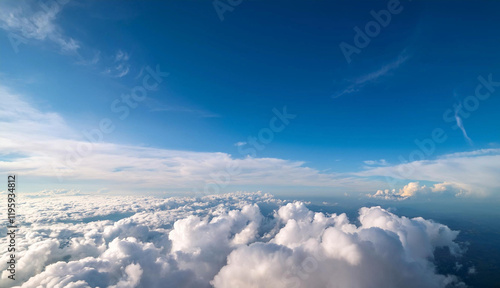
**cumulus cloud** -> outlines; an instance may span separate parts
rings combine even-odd
[[[435,274],[432,260],[434,248],[448,246],[454,255],[460,254],[460,248],[453,241],[458,233],[450,230],[445,226],[419,218],[411,219],[397,216],[379,207],[361,208],[359,217],[360,227],[350,223],[345,214],[327,216],[320,213],[314,213],[307,210],[302,203],[297,202],[281,207],[278,212],[278,218],[286,224],[270,242],[266,243],[259,242],[240,247],[229,255],[227,264],[212,281],[215,287],[444,287],[449,284],[460,285],[455,277]]]
[[[466,188],[458,184],[445,182],[441,183],[437,183],[432,186],[420,185],[420,182],[410,182],[402,188],[398,190],[394,189],[377,190],[377,192],[373,194],[367,194],[368,197],[376,198],[380,198],[388,200],[404,200],[409,198],[413,198],[421,196],[429,196],[433,193],[447,196],[454,196],[458,197],[463,196],[470,194],[470,191]]]
[[[458,258],[463,252],[456,241],[458,233],[441,224],[421,218],[400,217],[379,207],[361,208],[357,222],[353,222],[344,214],[326,214],[312,211],[302,202],[286,202],[264,193],[234,193],[195,198],[174,198],[93,196],[92,201],[85,201],[87,196],[54,196],[49,202],[42,198],[23,198],[20,204],[24,212],[19,216],[18,271],[15,287],[164,287],[167,282],[173,287],[279,287],[459,287],[464,286],[456,276],[439,274],[433,261],[435,249],[447,247],[452,255]],[[0,285],[13,285],[4,266],[9,255],[3,251],[0,260],[1,276]],[[6,230],[2,228],[0,244],[4,246]],[[265,214],[262,207],[275,212]]]

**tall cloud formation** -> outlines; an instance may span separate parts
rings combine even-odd
[[[53,197],[49,202],[45,197],[24,199],[20,204],[24,213],[20,218],[16,287],[217,287],[237,287],[462,287],[466,286],[455,276],[438,274],[433,262],[435,248],[447,247],[451,254],[458,257],[462,252],[455,240],[458,233],[443,225],[421,218],[399,217],[379,207],[363,208],[359,209],[359,224],[352,223],[345,214],[325,214],[310,211],[303,202],[285,202],[263,193],[235,193],[204,197],[200,199],[192,198],[113,197],[93,196],[93,201],[83,201],[82,196]],[[13,285],[4,264],[9,256],[5,254],[0,257],[1,287]],[[6,230],[2,227],[0,246],[6,245]]]

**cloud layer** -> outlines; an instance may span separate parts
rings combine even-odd
[[[0,164],[0,171],[7,173],[22,171],[23,177],[43,179],[71,187],[76,183],[100,183],[93,187],[84,187],[88,191],[106,188],[112,191],[136,191],[140,189],[151,191],[164,191],[167,186],[170,192],[194,193],[201,195],[232,191],[251,188],[258,183],[258,189],[273,187],[322,187],[335,188],[338,193],[376,191],[381,188],[395,191],[382,194],[399,194],[398,189],[409,182],[427,181],[455,186],[457,195],[492,195],[500,183],[498,176],[500,172],[500,149],[485,149],[446,155],[434,160],[425,160],[393,165],[384,160],[364,162],[369,166],[360,172],[344,173],[324,172],[305,166],[305,162],[274,158],[237,158],[230,154],[219,152],[195,152],[126,145],[107,142],[108,135],[97,127],[77,131],[68,126],[64,118],[57,113],[41,111],[23,97],[14,93],[5,87],[0,86],[0,100],[11,105],[0,108],[0,155],[4,156]],[[392,179],[406,183],[394,185]],[[427,193],[427,195],[443,195],[444,193]],[[126,56],[122,53],[120,59]]]
[[[126,189],[136,190],[142,188],[163,190],[165,186],[172,190],[202,194],[218,193],[233,185],[249,185],[296,186],[342,187],[344,191],[366,191],[381,186],[375,180],[373,184],[361,182],[354,178],[335,173],[323,173],[318,170],[304,166],[304,162],[273,158],[237,158],[227,153],[215,152],[197,152],[173,150],[118,144],[108,142],[109,133],[104,133],[97,125],[82,131],[76,131],[67,125],[63,117],[56,113],[44,112],[30,104],[28,100],[4,87],[0,87],[0,100],[11,103],[12,107],[0,107],[0,154],[9,159],[0,162],[0,171],[7,173],[22,171],[23,177],[40,177],[65,184],[89,180],[106,183],[104,187],[115,188],[122,192]]]
[[[455,240],[458,233],[443,225],[425,219],[400,217],[378,207],[362,208],[359,212],[359,223],[350,221],[345,214],[326,214],[310,211],[303,202],[284,202],[262,193],[234,193],[205,197],[201,199],[189,198],[118,197],[96,196],[90,201],[84,201],[89,196],[72,196],[52,197],[50,202],[46,197],[25,198],[20,204],[23,213],[20,217],[17,287],[167,287],[299,287],[460,287],[464,285],[455,276],[438,274],[433,260],[435,248],[447,247],[452,255],[459,257],[462,252]],[[8,272],[2,272],[0,286],[13,285],[6,277]],[[6,230],[2,227],[0,247],[5,245]],[[0,256],[0,263],[6,263],[8,254]],[[5,264],[0,264],[1,271],[5,271]]]

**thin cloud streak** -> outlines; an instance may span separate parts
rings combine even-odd
[[[365,85],[378,79],[386,75],[390,72],[398,68],[410,58],[410,57],[406,55],[402,56],[400,55],[397,59],[381,67],[380,69],[363,76],[355,80],[353,84],[349,85],[348,87],[341,91],[333,95],[332,98],[338,98],[345,95],[357,92],[362,89]]]
[[[461,108],[461,104],[455,108],[455,118],[457,125],[461,130],[463,134],[464,137],[469,144],[469,145],[473,146],[473,142],[469,137],[464,127],[463,122],[461,118],[458,114]]]

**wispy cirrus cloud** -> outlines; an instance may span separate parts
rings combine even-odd
[[[405,54],[401,54],[394,60],[389,63],[384,65],[379,69],[377,70],[362,76],[352,81],[353,83],[349,85],[345,88],[332,95],[332,98],[338,98],[345,95],[355,93],[359,91],[366,85],[377,80],[398,68],[410,58],[410,57]]]
[[[369,160],[363,161],[366,165],[373,166],[384,166],[389,165],[387,161],[384,159],[380,159],[378,160]]]
[[[464,137],[469,144],[470,145],[474,144],[473,143],[471,139],[467,134],[467,133],[463,124],[462,118],[458,115],[461,108],[461,102],[455,109],[455,114],[454,114],[457,125],[460,129],[462,132]]]
[[[463,152],[459,152],[448,154],[443,155],[438,158],[449,158],[468,157],[480,156],[500,154],[500,149],[498,148],[490,148],[488,149],[482,149],[470,151]]]
[[[57,18],[64,6],[54,1],[49,6],[42,2],[18,1],[0,1],[0,27],[10,33],[28,40],[41,41],[48,41],[58,46],[61,52],[68,53],[76,53],[80,47],[78,41],[66,35],[61,27],[57,24]]]
[[[59,22],[60,15],[69,1],[53,1],[45,3],[42,1],[37,2],[25,1],[0,1],[0,28],[7,32],[11,41],[12,47],[16,53],[19,49],[19,45],[28,43],[33,44],[49,44],[55,46],[60,53],[71,55],[75,60],[75,64],[86,66],[94,66],[104,74],[116,78],[120,78],[125,76],[131,71],[131,66],[129,63],[130,54],[120,49],[119,49],[112,55],[104,55],[98,49],[89,47],[72,37],[67,35]]]
[[[105,75],[116,78],[121,78],[127,75],[130,71],[130,65],[128,61],[129,61],[130,55],[126,52],[120,49],[115,54],[112,58],[111,63],[103,72]]]

